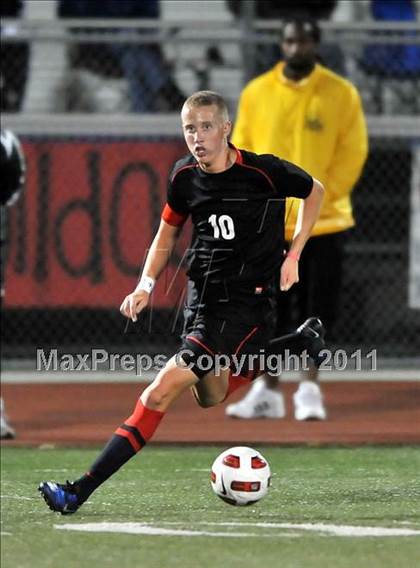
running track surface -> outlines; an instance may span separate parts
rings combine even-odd
[[[236,420],[226,417],[224,411],[227,403],[211,409],[203,409],[197,406],[189,392],[185,393],[171,408],[162,422],[151,443],[179,443],[196,444],[217,443],[226,445],[263,443],[285,445],[303,445],[420,444],[420,382],[410,381],[386,382],[355,382],[325,382],[323,389],[329,416],[325,422],[296,422],[292,416],[292,396],[297,384],[287,383],[283,386],[287,410],[287,418],[280,420]],[[2,442],[2,445],[24,446],[101,446],[114,431],[131,413],[137,398],[145,386],[131,383],[105,383],[77,384],[64,383],[60,384],[5,384],[2,388],[8,415],[19,436],[14,440]],[[233,394],[229,402],[237,401],[247,391],[243,389]]]

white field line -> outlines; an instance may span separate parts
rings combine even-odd
[[[255,523],[245,522],[197,522],[198,526],[202,524],[220,526],[240,526],[266,528],[276,528],[300,530],[327,533],[336,536],[420,536],[420,530],[414,529],[407,529],[383,527],[354,526],[346,525],[339,525],[320,523],[282,523],[260,522]],[[169,524],[168,521],[163,524]]]
[[[153,527],[149,525],[140,523],[111,523],[104,522],[100,523],[71,524],[59,525],[54,525],[54,529],[65,530],[100,533],[118,533],[142,535],[153,536],[186,536],[190,537],[195,536],[201,536],[233,538],[265,537],[280,536],[278,535],[263,535],[255,533],[250,533],[240,532],[236,533],[232,532],[221,532],[199,531],[184,529],[168,529],[160,527]],[[283,536],[290,536],[285,534]]]
[[[12,495],[2,494],[0,497],[2,499],[11,499],[23,501],[38,501],[38,499],[34,497],[28,497],[16,495]]]
[[[69,469],[35,469],[32,471],[39,473],[66,473],[70,471]]]
[[[31,384],[94,383],[150,383],[157,373],[146,372],[141,376],[130,373],[98,371],[94,372],[71,371],[65,372],[39,372],[32,370],[23,371],[11,370],[4,370],[1,377],[2,384]],[[403,370],[384,370],[340,371],[321,372],[319,376],[321,382],[327,383],[332,382],[360,381],[365,382],[383,382],[406,381],[420,382],[420,371],[413,369],[405,369]],[[289,383],[299,382],[300,374],[296,372],[287,372],[282,375],[282,382]]]
[[[205,472],[210,473],[210,468],[190,468],[186,469],[175,469],[174,472],[177,473],[184,473],[188,471],[189,472]]]
[[[304,534],[284,532],[284,530],[288,530],[317,533],[321,536],[354,537],[397,537],[420,536],[420,530],[405,528],[397,528],[341,525],[318,523],[268,523],[202,522],[196,524],[220,527],[249,527],[271,529],[281,529],[281,532],[252,533],[242,532],[215,532],[203,530],[177,529],[170,529],[156,526],[146,523],[116,523],[103,522],[99,523],[87,523],[54,525],[55,529],[89,532],[105,532],[157,536],[202,536],[236,538],[261,537],[269,537],[273,538],[284,537],[288,538],[301,536]],[[169,523],[161,522],[160,524],[169,525],[184,524],[180,522]]]

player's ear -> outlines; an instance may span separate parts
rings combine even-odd
[[[232,122],[229,120],[228,120],[224,122],[224,134],[227,136],[229,136],[231,132],[232,128]]]

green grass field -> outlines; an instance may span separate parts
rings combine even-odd
[[[72,479],[85,471],[97,452],[89,450],[38,450],[2,448],[2,568],[69,568],[73,567],[210,568],[292,567],[413,568],[420,566],[420,447],[338,449],[294,448],[259,448],[269,461],[273,474],[273,483],[269,495],[257,505],[243,508],[229,506],[213,495],[209,481],[210,464],[224,447],[148,447],[93,495],[76,515],[62,516],[51,512],[37,492],[38,481]],[[392,536],[366,536],[360,527],[392,528],[401,531],[414,530],[418,533],[410,536],[398,533]],[[100,528],[120,532],[86,532],[87,523],[115,523]],[[348,532],[343,526],[359,527],[360,536],[338,536],[337,532]],[[146,532],[154,529],[158,534],[125,534],[123,530]],[[186,534],[171,531],[192,531]]]

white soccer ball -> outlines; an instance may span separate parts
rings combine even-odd
[[[266,495],[270,485],[271,473],[269,465],[266,459],[257,451],[251,448],[239,446],[231,448],[223,452],[217,457],[212,466],[211,473],[211,482],[212,488],[216,495],[229,504],[242,506],[255,503],[261,499]]]

